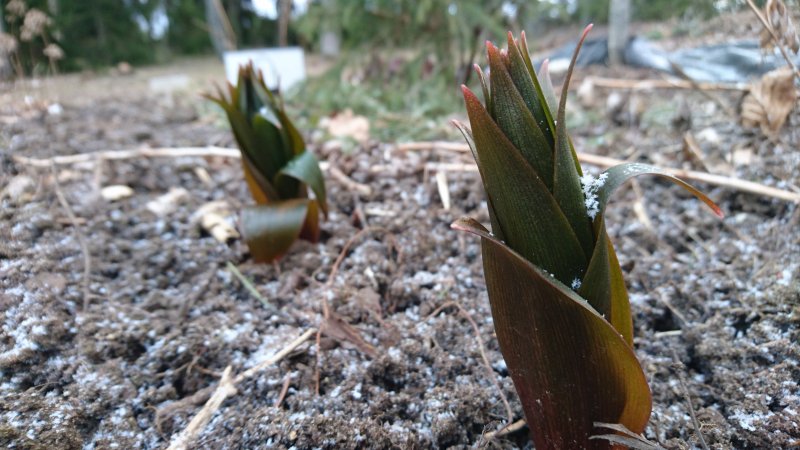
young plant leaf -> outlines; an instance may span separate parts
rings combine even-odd
[[[256,204],[266,204],[272,202],[279,201],[280,197],[272,185],[255,167],[250,158],[246,153],[242,153],[242,167],[246,183]]]
[[[520,37],[518,44],[523,60],[536,89],[537,97],[543,106],[542,110],[547,119],[547,124],[553,138],[555,138],[555,129],[554,118],[557,112],[557,101],[552,87],[552,83],[549,78],[549,73],[547,80],[550,90],[549,97],[544,85],[537,75],[533,67],[528,48],[525,32],[522,31]]]
[[[549,108],[548,109],[552,117],[556,117],[558,112],[558,105],[559,105],[552,81],[549,71],[549,59],[545,59],[542,63],[538,75],[539,81],[543,97],[544,97]]]
[[[283,144],[280,130],[274,124],[269,121],[262,114],[256,114],[252,120],[252,126],[254,142],[252,147],[244,147],[243,149],[258,168],[258,169],[267,179],[272,180],[280,169],[287,163],[282,151],[277,150],[283,148]]]
[[[240,67],[237,85],[227,83],[227,96],[217,87],[217,97],[210,95],[205,97],[221,106],[227,115],[232,130],[241,151],[244,177],[254,199],[259,206],[245,209],[242,214],[243,234],[254,258],[258,261],[273,261],[283,255],[298,236],[315,242],[320,236],[319,217],[320,210],[327,216],[327,204],[324,180],[317,160],[311,152],[305,150],[303,139],[286,114],[280,96],[269,91],[264,82],[263,72],[257,71],[252,64]],[[308,187],[314,192],[316,198],[309,200]]]
[[[547,148],[552,150],[554,143],[554,135],[552,125],[552,119],[548,120],[549,115],[546,111],[546,105],[542,105],[542,97],[539,89],[534,82],[531,73],[528,69],[525,60],[517,43],[513,38],[511,31],[508,34],[508,72],[521,97],[534,117],[538,119],[535,123],[541,132],[542,136],[547,140]],[[551,154],[547,156],[547,161],[553,160]]]
[[[580,168],[566,130],[566,105],[569,83],[581,46],[592,26],[588,25],[585,29],[576,47],[563,85],[557,117],[554,163],[553,195],[563,211],[580,243],[587,259],[591,257],[594,246],[591,230],[591,223],[587,216],[580,179]]]
[[[517,88],[499,54],[499,50],[491,44],[487,44],[490,66],[491,95],[494,112],[493,116],[496,123],[529,164],[536,172],[549,190],[553,183],[553,158],[552,147],[545,138],[534,116]],[[531,82],[530,92],[534,93],[534,89]]]
[[[280,203],[247,207],[242,211],[241,220],[244,238],[255,261],[260,262],[272,262],[284,255],[293,243],[300,235],[308,216],[310,199],[292,199]]]
[[[633,346],[633,327],[629,300],[622,274],[613,246],[607,234],[604,220],[602,218],[596,222],[597,235],[595,249],[578,293],[590,303],[622,336],[629,345]]]
[[[595,421],[618,423],[640,434],[648,421],[651,408],[651,395],[643,372],[632,349],[612,326],[572,290],[497,239],[475,220],[466,218],[453,223],[452,227],[481,237],[486,281],[498,340],[530,425],[536,432],[533,436],[536,449],[609,449],[609,443],[590,439]]]
[[[275,185],[279,190],[289,179],[296,180],[310,187],[319,202],[321,208],[326,217],[328,213],[324,180],[322,173],[319,167],[319,163],[315,156],[310,151],[305,151],[297,155],[284,166],[277,175],[275,179]]]
[[[668,180],[683,188],[707,205],[718,217],[722,218],[724,215],[720,208],[709,198],[702,192],[693,186],[676,177],[665,172],[658,167],[646,164],[638,163],[624,163],[608,169],[600,175],[605,179],[602,185],[597,188],[598,215],[602,215],[604,212],[611,195],[616,189],[630,179],[637,176],[648,174],[655,175]]]
[[[479,81],[481,85],[486,110],[489,111],[490,115],[494,115],[491,96],[484,72],[478,64],[475,64],[473,67],[477,74]]]
[[[315,199],[310,199],[308,202],[308,210],[304,224],[300,234],[300,238],[312,242],[319,242],[321,232],[320,225],[320,203]]]
[[[576,236],[555,200],[538,175],[501,131],[472,92],[463,87],[464,95],[486,192],[495,210],[500,227],[510,246],[518,251],[534,264],[552,273],[565,284],[575,278],[583,276],[582,269],[586,267],[586,257]]]

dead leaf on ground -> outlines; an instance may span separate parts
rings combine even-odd
[[[779,41],[779,45],[784,45],[789,48],[796,54],[800,51],[800,39],[799,39],[788,9],[782,0],[768,0],[765,5],[763,13],[768,24]],[[760,34],[760,47],[766,52],[773,52],[775,47],[775,43],[770,32],[765,27]]]
[[[360,143],[366,142],[369,138],[369,133],[370,125],[369,121],[366,117],[354,114],[352,110],[347,109],[332,117],[323,119],[320,124],[331,136],[338,138],[350,138]]]
[[[100,192],[102,198],[110,202],[121,200],[132,196],[134,193],[133,189],[126,185],[110,185],[102,188]]]
[[[377,356],[377,351],[375,347],[365,341],[358,330],[351,325],[340,318],[335,313],[331,312],[329,317],[323,323],[320,330],[326,335],[342,343],[346,342],[351,344],[368,356],[373,358]]]
[[[223,201],[213,201],[202,205],[192,216],[192,221],[199,224],[203,230],[204,230],[221,243],[228,243],[232,240],[239,238],[239,234],[229,219],[231,214],[229,205]]]
[[[176,210],[181,203],[188,199],[190,195],[188,191],[181,187],[171,187],[169,191],[146,204],[146,208],[154,214],[160,217],[162,217]]]
[[[36,183],[34,179],[26,175],[18,175],[10,179],[8,183],[0,192],[0,200],[5,199],[7,196],[14,204],[22,204],[27,202],[33,198],[36,188]]]
[[[757,82],[753,83],[749,93],[745,97],[741,106],[741,114],[742,124],[746,127],[760,127],[763,133],[769,136],[775,136],[784,124],[797,102],[797,94],[794,84],[794,75],[791,69],[787,67],[774,70],[766,74]]]

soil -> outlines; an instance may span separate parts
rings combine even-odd
[[[0,89],[0,186],[3,191],[0,227],[0,446],[11,448],[162,448],[191,421],[227,366],[236,374],[261,362],[308,329],[322,326],[327,308],[342,332],[326,332],[236,387],[195,441],[195,448],[530,448],[527,428],[489,440],[485,435],[508,422],[502,396],[508,399],[515,420],[523,416],[494,337],[477,240],[450,230],[449,223],[466,214],[488,223],[484,194],[476,172],[447,172],[452,207],[446,211],[425,162],[469,162],[465,154],[439,151],[397,151],[395,144],[370,141],[346,151],[319,131],[308,131],[310,149],[353,180],[372,187],[371,195],[357,192],[336,177],[327,176],[331,212],[318,244],[299,241],[278,265],[254,265],[240,239],[221,244],[199,227],[192,215],[208,201],[225,201],[233,212],[250,201],[236,159],[218,157],[140,158],[38,168],[14,160],[15,155],[36,158],[140,147],[234,146],[219,114],[196,96],[222,69],[191,71],[189,80],[164,90],[141,81],[160,75],[142,70],[132,77],[105,76],[62,77]],[[700,434],[711,448],[791,448],[800,445],[800,213],[797,204],[700,183],[726,214],[721,221],[677,187],[649,178],[618,191],[606,217],[633,301],[636,349],[654,393],[653,415],[644,436],[669,448],[698,448]],[[744,130],[719,104],[735,108],[739,94],[662,91],[626,95],[627,109],[605,112],[608,89],[581,105],[571,101],[573,135],[577,150],[671,166],[691,166],[679,144],[687,129],[697,137],[708,170],[797,192],[800,181],[796,111],[779,136],[769,140],[756,130]],[[187,192],[157,216],[146,205],[177,187]],[[101,186],[128,185],[135,194],[115,202],[101,198]],[[262,303],[226,268],[229,261],[254,284],[268,304]],[[588,73],[620,75],[603,68],[589,68]],[[64,195],[75,221],[57,198]],[[481,340],[491,367],[481,360]],[[87,270],[82,239],[90,256]]]

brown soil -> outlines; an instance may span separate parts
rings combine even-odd
[[[493,335],[477,240],[450,231],[449,223],[466,214],[488,222],[483,191],[476,172],[448,173],[452,209],[443,210],[434,178],[423,169],[426,161],[468,161],[464,155],[435,151],[397,152],[391,143],[370,142],[347,153],[315,133],[310,146],[318,156],[373,191],[366,197],[328,176],[331,212],[318,245],[300,241],[278,265],[253,265],[242,242],[219,243],[198,228],[191,215],[206,202],[223,199],[234,209],[250,201],[235,160],[197,157],[138,159],[40,169],[14,162],[13,156],[44,157],[123,148],[234,145],[218,114],[196,97],[196,81],[171,94],[124,87],[127,78],[115,78],[116,92],[88,96],[27,86],[4,90],[0,111],[0,185],[4,190],[0,226],[0,446],[14,448],[163,448],[201,407],[182,400],[216,383],[225,366],[238,373],[262,361],[308,329],[322,325],[324,303],[377,351],[372,357],[347,340],[323,335],[318,348],[312,341],[238,387],[238,393],[223,403],[197,441],[199,448],[364,448],[529,447],[526,428],[489,442],[483,436],[507,421],[501,394],[508,398],[516,420],[522,413]],[[636,211],[639,199],[636,189],[622,188],[608,214],[609,229],[625,271],[635,313],[636,347],[654,393],[654,411],[645,436],[673,449],[699,446],[698,435],[690,417],[690,403],[711,448],[790,448],[800,443],[800,236],[797,204],[703,185],[727,215],[720,221],[679,189],[650,178],[638,181],[648,224]],[[794,191],[800,183],[800,157],[796,113],[776,141],[742,129],[712,101],[699,93],[663,91],[629,98],[646,106],[611,118],[601,112],[608,92],[599,92],[593,109],[573,105],[577,149],[671,166],[686,164],[679,142],[686,125],[698,137],[707,165],[720,172],[734,149],[752,159],[734,161],[732,175]],[[146,204],[177,186],[190,193],[163,217],[150,213]],[[131,186],[135,195],[114,203],[101,199],[98,188],[115,184]],[[479,327],[499,392],[482,360],[472,325],[452,302],[458,302]],[[225,268],[233,262],[270,303],[265,307]],[[60,188],[78,220],[76,227],[56,197]],[[72,81],[87,93],[107,78]],[[336,258],[355,236],[333,280],[328,280]],[[90,263],[87,281],[80,238],[87,240]],[[720,102],[733,107],[739,98],[719,94]],[[204,184],[195,168],[206,168],[212,180]],[[85,287],[89,293],[88,310],[83,310]],[[319,395],[316,391],[315,368],[319,367]]]

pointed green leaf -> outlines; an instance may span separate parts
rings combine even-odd
[[[324,179],[318,161],[312,152],[308,151],[304,151],[296,156],[283,167],[277,175],[275,179],[275,185],[279,191],[285,186],[290,185],[289,180],[295,180],[305,184],[311,188],[320,204],[320,206],[326,217],[328,212]]]
[[[490,87],[495,121],[506,136],[529,164],[537,173],[549,190],[552,186],[553,172],[553,158],[552,147],[545,138],[534,117],[514,83],[499,53],[498,49],[491,44],[487,44],[490,68]]]
[[[551,120],[548,120],[548,116],[545,111],[546,107],[542,105],[540,90],[536,87],[519,48],[510,31],[508,34],[508,71],[513,83],[516,87],[524,101],[542,135],[547,141],[548,145],[548,149],[552,149],[554,144],[554,137]],[[552,165],[552,150],[547,159],[549,165]],[[552,185],[551,181],[548,185]]]
[[[556,117],[558,112],[558,102],[553,85],[551,77],[549,73],[549,60],[545,59],[542,63],[538,75],[539,80],[542,93],[549,107],[548,110],[550,111],[551,117]]]
[[[530,53],[528,49],[525,32],[522,30],[518,45],[521,54],[526,67],[537,91],[537,96],[543,105],[543,112],[547,118],[547,123],[553,138],[555,138],[555,131],[554,118],[557,112],[556,108],[557,102],[552,86],[552,82],[549,78],[549,73],[546,80],[541,80],[541,73],[537,78],[537,74],[534,69],[530,57]],[[545,90],[544,81],[548,81],[551,96],[548,96],[548,92]]]
[[[629,345],[633,346],[633,327],[629,299],[615,251],[605,229],[605,224],[602,217],[594,224],[598,231],[595,249],[578,293],[590,303],[623,337]]]
[[[610,310],[607,319],[611,324],[623,337],[630,346],[633,346],[633,326],[630,302],[621,267],[612,243],[604,229],[603,231],[604,237],[601,239],[606,242],[609,261],[610,289],[611,297],[610,302]]]
[[[594,251],[579,291],[623,336],[631,344],[633,338],[632,321],[628,296],[618,259],[605,229],[604,213],[611,194],[630,178],[645,174],[653,174],[665,178],[678,184],[704,202],[721,218],[722,213],[718,206],[699,190],[677,178],[665,173],[658,167],[637,163],[625,163],[609,169],[600,175],[593,189],[588,191],[587,205],[596,215],[594,221],[594,230],[596,242]]]
[[[303,227],[300,234],[300,238],[312,242],[318,242],[320,238],[320,204],[315,198],[308,201],[308,209]]]
[[[246,183],[247,184],[253,198],[257,204],[263,204],[280,201],[281,199],[278,193],[267,179],[257,170],[247,154],[242,151],[242,165]]]
[[[489,111],[490,115],[494,116],[493,110],[492,101],[489,88],[484,72],[478,64],[475,64],[473,67],[477,74],[481,86],[484,99],[485,108]]]
[[[588,217],[580,179],[579,167],[566,130],[566,105],[569,84],[579,51],[584,40],[592,25],[585,28],[585,30],[575,50],[563,85],[556,123],[556,138],[553,195],[563,211],[580,242],[587,259],[591,257],[594,247],[594,240],[592,236],[591,223]]]
[[[639,175],[650,174],[664,178],[680,186],[692,194],[707,205],[718,217],[723,217],[724,215],[719,207],[709,198],[705,194],[689,184],[680,179],[665,172],[660,168],[655,166],[639,163],[624,163],[611,168],[602,173],[598,179],[599,185],[596,192],[597,209],[601,216],[604,212],[611,194],[620,186],[630,179]],[[596,199],[587,199],[588,202]]]
[[[471,151],[479,169],[482,179],[484,179],[482,166],[479,161],[479,156],[475,146],[474,140],[471,132],[466,127],[464,124],[455,120],[452,123],[457,127],[464,137]],[[503,233],[493,206],[491,200],[487,198],[487,204],[490,221],[493,232],[496,237],[501,240],[505,240],[505,237]],[[466,89],[466,87],[462,85],[462,89]]]
[[[310,202],[308,199],[293,199],[287,201],[266,205],[248,207],[243,210],[241,220],[243,231],[243,236],[254,259],[258,262],[273,262],[285,254],[293,243],[299,236],[305,224]]]
[[[509,245],[534,264],[553,274],[561,281],[568,283],[576,277],[582,277],[587,261],[580,244],[561,210],[546,186],[488,114],[479,100],[469,89],[463,88],[464,96],[481,168],[482,179],[489,199],[496,213],[501,230]]]
[[[463,218],[451,226],[481,237],[485,275],[498,342],[520,398],[537,449],[606,449],[609,444],[590,439],[595,422],[619,423],[636,433],[642,433],[649,418],[651,407],[651,395],[643,372],[632,349],[612,326],[572,290],[534,265],[493,236],[473,219]]]
[[[283,109],[280,109],[276,111],[287,137],[286,142],[290,144],[286,146],[291,150],[293,155],[297,155],[305,151],[305,145],[302,136],[285,113]]]
[[[272,180],[281,168],[287,163],[282,150],[284,146],[280,130],[264,116],[260,114],[256,114],[252,120],[252,127],[254,138],[254,142],[253,147],[245,147],[241,149],[249,155],[266,179]],[[280,191],[278,186],[274,186]]]

